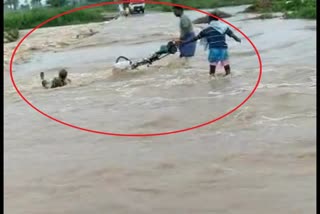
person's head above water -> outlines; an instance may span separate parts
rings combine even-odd
[[[64,69],[61,69],[59,72],[59,77],[63,80],[65,80],[67,76],[68,72]]]
[[[177,17],[181,17],[183,13],[184,9],[182,7],[174,6],[173,9],[174,15]]]

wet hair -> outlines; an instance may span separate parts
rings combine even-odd
[[[59,72],[59,77],[62,79],[66,79],[68,73],[65,69],[61,69]]]
[[[214,21],[218,21],[219,19],[215,17],[218,17],[214,14],[211,14],[214,16],[208,16],[208,18],[209,22]]]

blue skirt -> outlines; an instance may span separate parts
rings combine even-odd
[[[209,50],[208,62],[209,61],[211,63],[217,63],[222,62],[222,63],[227,61],[229,58],[228,49],[226,48],[213,48]]]
[[[192,42],[194,43],[190,43],[182,46],[180,44],[179,49],[180,53],[180,57],[193,57],[195,55],[196,47],[196,42]],[[196,36],[194,32],[189,32],[191,33],[187,33],[183,38],[180,38],[184,41],[188,41],[192,39]]]

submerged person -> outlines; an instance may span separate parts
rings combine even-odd
[[[213,17],[209,15],[209,26],[203,30],[195,37],[189,40],[181,41],[180,45],[184,46],[194,42],[201,39],[205,46],[205,50],[209,48],[208,60],[210,64],[210,73],[209,71],[210,76],[214,77],[217,65],[220,63],[224,66],[226,76],[231,73],[231,68],[229,62],[228,46],[226,42],[226,35],[232,38],[236,41],[240,43],[241,41],[230,29],[225,23],[219,22],[218,18]]]
[[[40,73],[40,77],[42,81],[42,85],[43,87],[48,89],[49,88],[55,88],[64,86],[72,82],[71,81],[71,80],[67,78],[68,73],[65,69],[61,69],[59,72],[59,76],[54,78],[52,81],[48,81],[44,79],[44,72],[42,72]]]
[[[179,41],[182,41],[189,40],[195,37],[195,35],[192,23],[190,19],[184,13],[184,9],[180,7],[176,6],[172,8],[175,16],[180,18],[180,38],[176,40],[179,45],[179,43]],[[180,58],[186,57],[185,58],[193,57],[195,54],[196,46],[196,42],[191,42],[188,44],[186,44],[182,46],[180,44],[179,46],[180,56]]]

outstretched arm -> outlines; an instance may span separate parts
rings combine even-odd
[[[184,41],[180,41],[180,44],[183,45],[184,45],[195,42],[203,37],[201,33],[199,35],[189,40]]]
[[[40,77],[42,81],[41,82],[43,87],[47,89],[50,88],[50,83],[46,80],[44,78],[44,72],[40,72]]]
[[[239,38],[228,28],[226,32],[227,35],[232,38],[236,41],[240,43],[241,43],[241,39]]]

